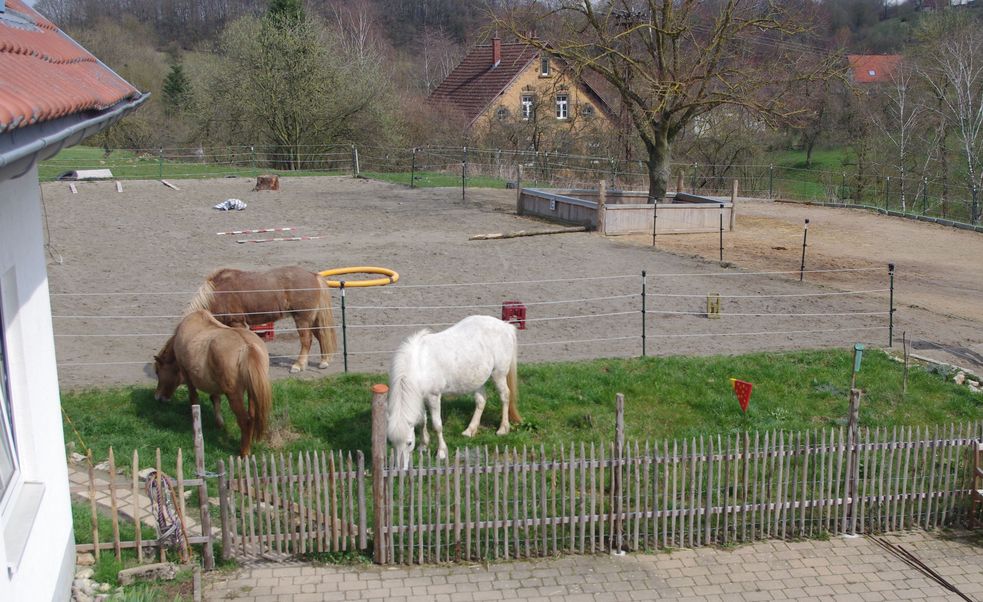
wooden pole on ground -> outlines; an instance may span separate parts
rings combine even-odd
[[[389,388],[384,384],[374,384],[371,389],[373,394],[372,401],[371,425],[372,439],[372,489],[374,514],[373,535],[374,544],[373,551],[374,561],[378,564],[387,564],[386,554],[388,547],[385,540],[389,533],[383,534],[387,529],[386,521],[385,492],[385,477],[384,479],[386,448],[386,405]]]

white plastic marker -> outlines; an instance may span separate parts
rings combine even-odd
[[[294,227],[283,227],[281,228],[265,228],[241,230],[222,232],[217,232],[216,235],[236,235],[260,233],[273,232],[282,232],[291,231],[295,229]]]
[[[297,237],[284,237],[261,239],[237,240],[236,242],[241,244],[244,243],[261,243],[270,242],[293,241],[315,240],[323,238],[320,236],[299,236]]]

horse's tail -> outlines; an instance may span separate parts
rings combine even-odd
[[[315,315],[314,327],[320,329],[324,335],[324,342],[328,349],[321,348],[322,354],[332,354],[336,352],[337,348],[337,339],[335,329],[335,324],[332,307],[332,299],[330,289],[324,279],[318,277],[320,292],[318,303],[318,309]]]
[[[212,304],[214,301],[214,284],[209,276],[199,288],[184,311],[184,316],[199,310],[204,310],[212,312]]]
[[[269,363],[268,356],[263,347],[249,344],[246,360],[239,364],[240,377],[245,383],[249,399],[249,412],[252,423],[252,442],[262,439],[267,431],[272,402],[272,391],[269,376]]]
[[[511,362],[507,376],[507,386],[509,394],[509,419],[511,423],[520,423],[522,420],[518,410],[518,391],[517,368],[517,345],[514,328],[513,329],[513,346]]]

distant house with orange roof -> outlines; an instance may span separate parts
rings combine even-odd
[[[105,128],[139,106],[147,98],[21,0],[0,0],[0,465],[0,601],[69,600],[75,569],[75,548],[46,264],[37,163]]]
[[[613,119],[611,110],[598,93],[586,82],[573,76],[562,61],[528,44],[518,42],[504,43],[496,36],[489,44],[476,46],[432,93],[427,102],[440,110],[454,113],[461,116],[471,130],[493,122],[514,122],[547,121],[573,129],[598,120],[609,122]]]
[[[848,55],[847,57],[852,82],[859,84],[877,84],[890,83],[894,72],[902,65],[902,55]]]

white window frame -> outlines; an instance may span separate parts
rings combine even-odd
[[[540,73],[539,73],[541,77],[548,77],[550,74],[550,64],[548,56],[543,56],[540,60]]]
[[[530,120],[533,115],[533,94],[524,94],[520,96],[521,115],[522,119],[526,121]]]
[[[565,93],[558,93],[555,98],[555,115],[558,120],[565,120],[569,119],[569,94],[564,92]]]
[[[8,346],[6,339],[6,325],[4,321],[2,302],[0,302],[0,444],[7,444],[13,464],[13,471],[3,479],[0,479],[0,514],[5,510],[14,496],[18,484],[22,479],[22,475],[15,438],[9,382]],[[0,290],[0,301],[2,301],[2,290]]]

